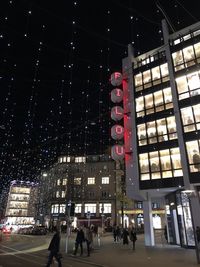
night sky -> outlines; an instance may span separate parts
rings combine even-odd
[[[126,57],[128,44],[132,42],[136,56],[163,44],[161,25],[163,15],[156,5],[156,1],[109,0],[105,1],[84,0],[74,1],[68,0],[50,1],[1,0],[0,21],[0,90],[1,94],[0,103],[0,141],[1,145],[0,170],[0,189],[7,187],[11,180],[25,180],[35,181],[39,173],[52,165],[60,154],[76,155],[99,154],[106,153],[113,142],[110,137],[110,129],[113,124],[110,118],[110,109],[112,105],[109,94],[112,88],[109,82],[110,74],[115,71],[121,71],[122,58]],[[186,0],[182,1],[170,0],[161,0],[160,5],[167,15],[176,31],[198,21],[200,17],[199,12],[200,5],[197,0]]]

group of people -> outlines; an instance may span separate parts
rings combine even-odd
[[[129,228],[126,228],[126,227],[122,229],[118,226],[114,226],[113,231],[114,244],[115,243],[119,243],[122,239],[123,245],[128,245],[130,240],[131,244],[132,242],[132,247],[134,251],[135,249],[135,243],[137,239],[137,236],[135,228],[133,226]]]
[[[87,254],[88,258],[90,256],[90,252],[92,247],[93,239],[93,232],[90,226],[85,226],[77,229],[77,233],[75,241],[75,247],[73,255],[75,256],[77,253],[79,247],[80,245],[80,255],[83,255],[83,244],[85,241],[87,249]]]

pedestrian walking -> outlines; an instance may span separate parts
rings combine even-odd
[[[58,267],[62,267],[61,260],[62,256],[60,252],[59,254],[60,244],[60,233],[58,229],[56,228],[55,230],[56,232],[53,237],[49,245],[48,250],[50,251],[47,264],[46,267],[50,267],[50,266],[52,263],[54,257],[58,263]]]
[[[78,248],[80,245],[81,253],[80,251],[80,256],[83,255],[83,242],[85,242],[85,238],[84,233],[82,228],[78,228],[77,231],[77,233],[75,243],[75,249],[73,255],[75,256],[77,253]]]
[[[117,229],[115,224],[113,227],[113,235],[114,243],[116,243],[117,231],[116,232]]]
[[[199,245],[200,241],[200,227],[198,226],[196,226],[196,232],[197,242]]]
[[[137,235],[134,227],[132,227],[130,231],[130,239],[132,243],[132,247],[134,251],[135,249],[135,243],[137,239]]]
[[[123,245],[126,245],[124,244],[128,245],[129,243],[128,239],[129,233],[126,227],[125,229],[124,227],[122,235],[123,241]]]
[[[85,238],[87,249],[87,254],[88,258],[90,256],[91,246],[91,245],[93,241],[93,233],[91,229],[90,227],[89,229],[88,225],[85,229]]]
[[[121,230],[119,226],[117,226],[116,231],[116,241],[119,242],[121,241]]]

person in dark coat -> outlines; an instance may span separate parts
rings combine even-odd
[[[83,254],[83,244],[82,244],[85,240],[85,238],[84,233],[82,228],[81,228],[77,230],[77,234],[75,242],[75,249],[73,255],[76,255],[79,245],[81,250],[80,256],[81,255]]]
[[[133,246],[132,247],[134,251],[135,249],[135,243],[137,239],[137,235],[134,227],[132,227],[130,231],[130,239],[131,241]]]
[[[128,239],[129,233],[127,229],[125,228],[124,227],[122,235],[123,241],[123,245],[127,244],[128,246],[129,242]]]
[[[58,229],[56,229],[56,232],[53,237],[49,245],[48,250],[50,251],[47,264],[46,267],[51,267],[49,266],[53,263],[52,262],[54,256],[55,258],[58,263],[58,267],[62,267],[61,260],[61,258],[59,254],[60,242],[60,233]]]

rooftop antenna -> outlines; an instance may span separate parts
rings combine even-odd
[[[171,29],[173,33],[176,31],[175,27],[173,25],[165,12],[165,11],[158,0],[156,2],[156,4],[157,8],[161,11],[163,15]]]

